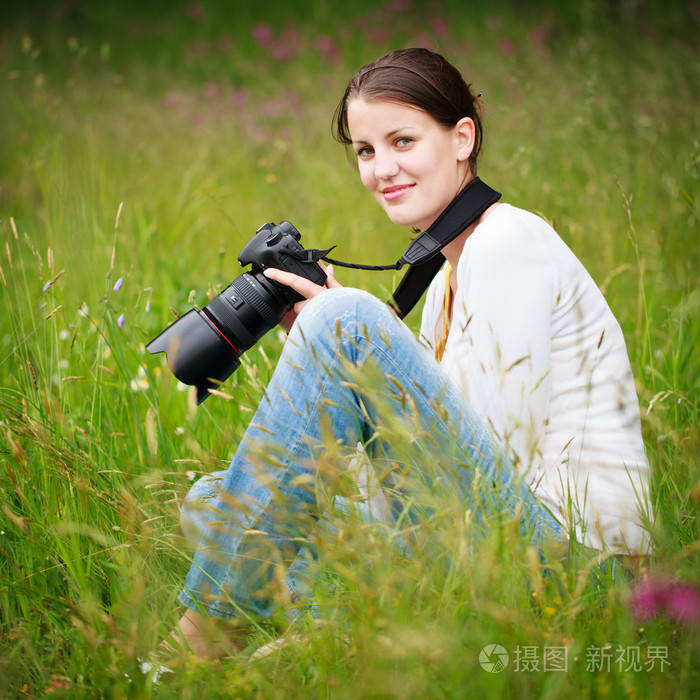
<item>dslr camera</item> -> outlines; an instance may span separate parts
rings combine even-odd
[[[304,299],[297,292],[264,276],[263,271],[270,267],[288,271],[323,286],[328,278],[312,253],[299,243],[301,235],[289,221],[283,221],[278,225],[271,223],[264,224],[246,244],[237,259],[242,266],[251,265],[251,270],[240,275],[221,293],[200,310],[192,309],[176,320],[146,346],[150,353],[165,352],[169,368],[179,381],[196,387],[198,405],[206,399],[210,390],[218,386],[231,375],[240,364],[240,356],[254,345],[263,335],[276,326],[295,303]]]

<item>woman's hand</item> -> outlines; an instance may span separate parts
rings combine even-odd
[[[306,298],[295,304],[292,310],[286,313],[280,322],[280,326],[286,331],[289,332],[298,315],[309,300],[327,289],[343,287],[335,278],[332,265],[325,265],[319,261],[319,265],[328,276],[324,286],[318,285],[307,279],[286,271],[275,268],[268,268],[264,271],[264,275],[274,281],[291,288]]]

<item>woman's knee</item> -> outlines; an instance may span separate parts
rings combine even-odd
[[[366,291],[348,287],[329,289],[310,300],[299,316],[295,325],[304,333],[310,330],[315,331],[317,324],[320,328],[329,329],[334,329],[339,323],[341,327],[351,324],[359,326],[375,327],[382,324],[384,318],[385,323],[396,322],[396,318],[385,303]]]

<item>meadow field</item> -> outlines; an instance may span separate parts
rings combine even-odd
[[[679,2],[383,0],[252,2],[33,1],[6,5],[0,14],[0,697],[141,698],[698,698],[700,686],[700,507],[700,2]],[[594,562],[549,561],[546,576],[539,558],[510,530],[496,529],[467,548],[465,513],[448,513],[436,534],[449,563],[436,566],[429,549],[408,559],[362,528],[343,528],[319,556],[319,619],[253,621],[247,655],[216,664],[186,657],[156,686],[138,670],[182,613],[177,600],[191,557],[178,525],[179,506],[193,479],[226,466],[260,398],[285,338],[274,329],[245,355],[242,367],[200,407],[144,345],[180,313],[205,303],[241,272],[237,253],[262,223],[289,219],[308,247],[331,247],[340,259],[381,265],[397,260],[411,236],[392,225],[363,189],[352,161],[330,135],[331,118],[348,78],[360,66],[394,48],[417,45],[435,48],[459,67],[485,102],[486,140],[478,174],[509,201],[548,219],[592,274],[622,325],[637,383],[646,448],[653,472],[654,555],[646,575],[648,606],[635,608],[630,581],[593,576]],[[401,273],[337,270],[340,281],[387,298]],[[248,662],[250,651],[284,634],[289,643],[283,651]]]

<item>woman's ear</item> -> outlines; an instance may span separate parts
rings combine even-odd
[[[473,120],[468,117],[464,117],[454,126],[457,143],[457,158],[459,162],[468,160],[473,150],[475,142],[475,126]]]

